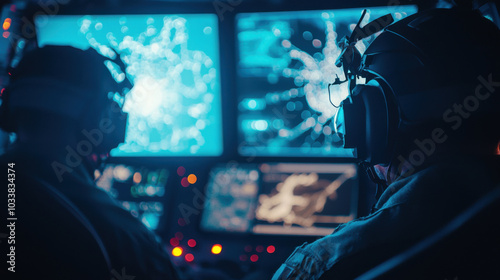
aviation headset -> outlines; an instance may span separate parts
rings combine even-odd
[[[123,97],[126,90],[133,87],[126,77],[120,84],[114,78],[105,64],[109,59],[102,56],[92,49],[82,50],[66,46],[46,46],[27,52],[23,57],[15,69],[13,69],[9,83],[2,94],[2,104],[0,108],[0,129],[9,132],[16,132],[18,124],[19,114],[26,110],[32,110],[42,113],[51,113],[60,117],[73,119],[80,125],[80,129],[99,129],[99,122],[106,118],[115,128],[103,138],[101,143],[95,147],[94,151],[98,154],[106,154],[113,148],[124,141],[127,118],[127,114],[123,113],[119,104],[112,97],[112,93],[119,93]],[[124,70],[124,65],[118,57],[112,61]]]
[[[344,148],[357,148],[358,158],[363,161],[365,166],[372,166],[376,164],[390,164],[396,155],[396,141],[404,134],[415,134],[422,125],[443,122],[443,114],[456,103],[461,103],[477,90],[480,76],[485,80],[489,75],[499,73],[500,67],[500,31],[493,23],[482,16],[479,12],[460,8],[452,9],[436,9],[415,14],[390,25],[393,20],[390,14],[377,19],[360,28],[359,24],[364,16],[365,12],[349,38],[344,38],[340,45],[343,51],[337,61],[337,66],[343,66],[346,79],[342,81],[337,77],[333,85],[349,82],[350,96],[342,102],[336,117],[337,133],[343,138]],[[355,42],[385,29],[369,46],[362,57],[354,46]],[[497,111],[495,102],[483,102],[475,114]],[[356,77],[366,77],[366,85],[356,84]]]

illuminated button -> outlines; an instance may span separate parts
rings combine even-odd
[[[3,29],[6,30],[10,28],[11,24],[10,22],[6,21],[4,21],[3,25]]]
[[[197,243],[196,242],[194,239],[189,239],[187,243],[189,247],[195,247]]]
[[[251,255],[250,260],[253,262],[257,262],[259,258],[256,254],[252,254],[254,255]]]
[[[141,173],[137,172],[135,172],[133,176],[133,182],[137,184],[141,182],[142,178],[142,177]]]
[[[179,244],[179,240],[176,238],[174,237],[170,239],[170,244],[173,246],[178,246]]]
[[[267,247],[267,252],[271,254],[275,252],[275,247],[272,245],[271,245]]]
[[[214,254],[220,254],[222,250],[222,246],[220,244],[216,244],[212,246],[211,252]]]
[[[188,181],[187,177],[185,177],[181,179],[181,185],[184,187],[188,187],[190,185]]]
[[[185,260],[188,262],[192,262],[194,259],[194,255],[192,254],[186,254],[185,256]]]
[[[192,174],[190,174],[187,178],[188,182],[191,184],[195,184],[197,180],[197,179],[196,175]]]
[[[178,257],[182,255],[183,251],[181,247],[176,247],[172,249],[172,255],[176,257]]]

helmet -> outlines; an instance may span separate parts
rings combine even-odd
[[[106,153],[124,140],[127,117],[122,111],[118,103],[111,98],[112,93],[122,93],[125,88],[132,86],[125,78],[125,82],[119,83],[113,79],[112,75],[105,63],[109,60],[92,49],[82,50],[66,46],[45,46],[26,53],[12,73],[10,81],[2,97],[2,105],[0,109],[0,127],[4,130],[10,132],[16,132],[18,128],[18,121],[20,112],[35,111],[42,114],[47,113],[57,116],[74,120],[80,125],[80,129],[92,130],[98,128],[101,120],[105,119],[116,128],[104,138],[102,143],[96,146],[96,151]]]
[[[387,27],[370,45],[362,56],[355,74],[366,78],[366,84],[353,86],[349,98],[344,101],[339,114],[343,114],[343,123],[337,125],[344,125],[344,148],[357,148],[359,158],[371,164],[388,164],[401,152],[399,142],[421,136],[424,127],[440,128],[440,125],[448,125],[452,131],[476,118],[469,117],[472,112],[477,116],[494,113],[499,98],[485,91],[492,89],[491,83],[500,71],[500,30],[491,22],[476,11],[454,8],[452,9],[435,9],[413,15],[399,21]],[[467,114],[455,115],[456,106],[461,106],[462,110],[468,110]],[[489,123],[491,131],[492,121],[490,117]],[[483,101],[491,96],[490,100]]]

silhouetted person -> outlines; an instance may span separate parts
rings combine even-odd
[[[493,23],[470,9],[460,7],[447,10],[431,10],[407,17],[390,26],[378,36],[366,50],[358,68],[352,68],[368,79],[366,85],[358,85],[352,92],[352,105],[349,100],[344,101],[346,143],[355,143],[359,154],[376,182],[380,185],[378,200],[369,215],[337,227],[333,233],[312,243],[299,246],[278,270],[272,279],[351,279],[431,235],[490,192],[500,183],[500,169],[499,150],[500,132],[498,128],[499,113],[500,65],[500,31]],[[500,271],[494,260],[499,261],[500,244],[495,240],[471,231],[458,245],[442,252],[439,271],[419,271],[425,279],[494,279],[500,275]],[[487,223],[473,230],[484,233],[496,229]],[[413,279],[414,275],[405,275],[402,279]],[[451,264],[456,261],[461,265]]]
[[[95,186],[94,172],[102,158],[124,140],[127,117],[121,110],[120,105],[111,99],[108,93],[123,92],[124,82],[117,83],[105,65],[105,58],[92,49],[84,51],[70,47],[56,46],[47,46],[27,53],[14,70],[2,106],[2,128],[16,133],[17,140],[0,159],[4,174],[9,165],[15,172],[15,211],[11,217],[15,217],[15,262],[2,264],[2,271],[7,271],[7,267],[15,266],[15,272],[7,276],[22,279],[177,279],[176,273],[166,252],[155,235],[106,193]]]

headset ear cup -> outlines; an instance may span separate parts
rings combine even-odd
[[[361,96],[365,105],[366,115],[366,146],[368,158],[366,159],[373,164],[388,163],[389,158],[388,155],[389,150],[388,147],[388,110],[385,96],[380,87],[370,86],[365,86]]]
[[[395,95],[392,89],[385,81],[380,78],[375,79],[378,81],[380,90],[382,91],[386,102],[387,112],[387,126],[386,139],[387,137],[385,161],[388,163],[394,159],[394,155],[396,143],[399,133],[399,128],[401,120],[400,112],[398,103]]]
[[[392,100],[388,94],[378,82],[374,81],[365,85],[358,85],[353,90],[352,99],[352,103],[343,104],[344,109],[345,127],[346,133],[345,138],[346,148],[357,148],[358,157],[373,164],[380,164],[389,163],[392,156],[393,145],[397,128],[398,118],[394,115],[397,111],[396,107],[392,104]]]
[[[345,131],[344,140],[344,148],[356,148],[358,157],[362,159],[366,158],[366,144],[365,140],[366,136],[366,112],[365,105],[359,93],[362,91],[363,87],[362,85],[358,85],[352,90],[352,94],[349,102],[344,101],[342,107],[343,112],[344,116],[344,127]]]

